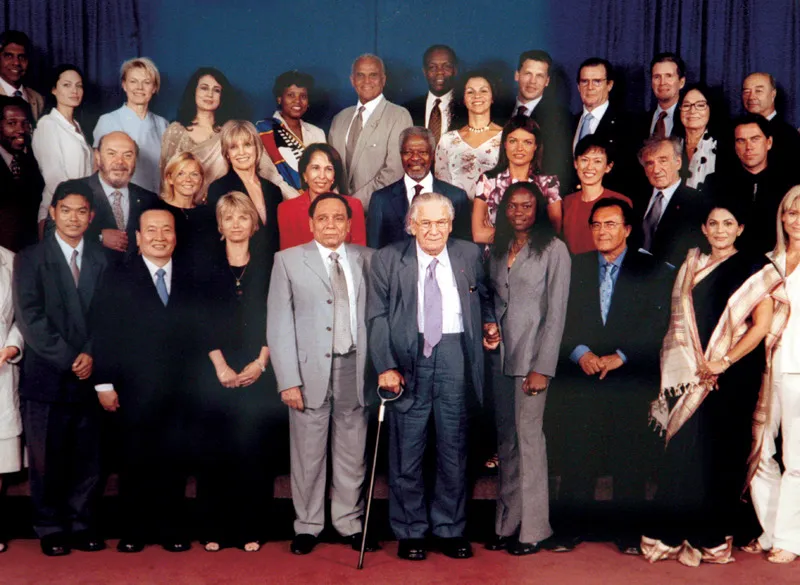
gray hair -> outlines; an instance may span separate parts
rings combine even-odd
[[[682,159],[682,143],[680,138],[672,136],[668,137],[662,137],[652,136],[645,140],[643,145],[637,154],[639,163],[643,166],[644,164],[644,156],[660,148],[663,143],[669,143],[672,147],[675,158]]]
[[[454,221],[455,213],[454,206],[449,198],[441,194],[432,192],[425,192],[418,195],[413,198],[406,216],[406,232],[411,235],[411,223],[416,221],[419,208],[426,203],[438,203],[444,206],[447,210],[450,221]]]
[[[360,61],[364,60],[369,59],[377,61],[380,67],[381,73],[384,77],[386,75],[384,63],[381,58],[374,54],[368,53],[364,53],[356,58],[353,62],[351,69],[351,76],[355,73],[356,64]]]
[[[431,131],[424,127],[420,126],[413,126],[405,129],[401,132],[399,139],[399,147],[401,151],[403,150],[406,140],[413,137],[417,137],[424,138],[428,143],[431,155],[433,155],[435,151],[436,145],[435,139]]]

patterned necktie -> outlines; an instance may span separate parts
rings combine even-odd
[[[13,178],[17,181],[21,179],[22,173],[22,169],[19,160],[19,154],[14,154],[11,159],[10,168]]]
[[[522,106],[519,106],[516,112],[516,116],[527,116],[527,109],[525,106],[521,105]]]
[[[72,276],[76,287],[79,285],[80,274],[80,270],[78,266],[77,259],[79,254],[78,250],[74,249],[72,253],[71,259],[69,265]]]
[[[588,113],[585,117],[581,126],[578,139],[579,141],[583,138],[588,134],[590,134],[590,124],[594,119],[592,114]]]
[[[600,304],[602,320],[604,325],[606,324],[608,312],[610,307],[614,286],[613,277],[617,270],[617,266],[613,264],[607,264],[603,267],[604,275],[600,287]]]
[[[648,251],[651,251],[651,248],[656,229],[662,213],[663,201],[663,191],[657,191],[653,204],[645,216],[643,224],[644,238],[644,243],[643,248]]]
[[[423,186],[421,184],[417,184],[415,185],[414,186],[414,194],[412,197],[411,201],[413,202],[413,201],[416,197],[420,195],[420,194],[423,190]]]
[[[112,210],[117,228],[119,230],[125,230],[125,226],[124,215],[121,202],[122,198],[122,193],[116,189],[112,194]]]
[[[666,138],[666,132],[665,119],[667,116],[667,111],[661,111],[657,119],[654,130],[653,136],[659,138]]]
[[[345,275],[339,261],[339,254],[331,251],[330,258],[332,263],[330,276],[334,299],[333,350],[335,354],[344,355],[350,352],[353,346],[353,340],[350,319],[350,304]]]
[[[167,306],[169,298],[169,294],[167,288],[165,280],[165,275],[166,273],[164,269],[160,268],[156,272],[156,288],[158,295],[162,302],[165,307]]]
[[[436,98],[431,111],[429,119],[428,128],[433,135],[436,142],[440,139],[442,130],[442,114],[440,106],[441,102],[441,98]]]
[[[434,347],[438,344],[442,337],[443,322],[442,307],[442,297],[435,273],[436,267],[439,262],[435,257],[428,266],[424,283],[424,326],[423,335],[424,339],[423,356],[430,357]]]
[[[348,175],[352,176],[351,167],[352,158],[361,132],[363,128],[363,122],[362,115],[365,109],[363,105],[359,107],[356,115],[352,121],[346,143],[346,164]]]

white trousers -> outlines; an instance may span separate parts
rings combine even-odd
[[[774,368],[773,375],[772,402],[763,446],[757,471],[751,482],[750,489],[755,510],[764,532],[759,538],[759,542],[764,549],[778,548],[800,555],[800,374],[781,374],[778,368]],[[780,429],[783,435],[783,463],[786,471],[781,475],[779,465],[774,456],[776,452],[776,440]],[[775,365],[779,365],[779,359],[774,359]]]

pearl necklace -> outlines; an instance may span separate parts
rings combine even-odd
[[[470,133],[481,133],[485,132],[489,130],[491,125],[491,121],[488,125],[482,128],[475,128],[471,126],[467,125],[467,128]]]

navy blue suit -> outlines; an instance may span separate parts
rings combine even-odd
[[[367,222],[367,245],[372,248],[379,249],[391,243],[412,238],[405,230],[405,220],[409,205],[404,178],[373,193],[369,206]],[[444,195],[452,202],[455,209],[452,237],[472,241],[471,232],[471,216],[470,203],[465,191],[448,183],[434,178],[433,183],[434,192]]]

